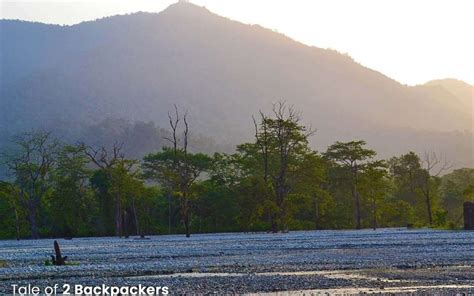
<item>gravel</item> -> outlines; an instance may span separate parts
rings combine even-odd
[[[474,232],[421,229],[412,230],[402,229],[382,229],[378,230],[316,231],[301,231],[282,234],[256,233],[197,234],[187,238],[182,235],[151,236],[146,239],[123,239],[111,237],[97,238],[75,238],[71,240],[58,239],[63,254],[68,256],[71,265],[57,267],[44,265],[53,251],[53,239],[12,241],[0,241],[0,274],[0,293],[12,293],[12,284],[33,284],[42,287],[59,284],[134,286],[140,284],[148,286],[169,286],[171,293],[201,293],[206,294],[266,292],[324,289],[354,288],[417,287],[422,287],[418,291],[444,293],[474,291]],[[328,277],[327,271],[347,270],[347,274],[336,274]],[[439,285],[455,285],[444,288]]]

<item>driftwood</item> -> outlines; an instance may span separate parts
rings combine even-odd
[[[58,266],[67,264],[64,262],[67,260],[67,256],[62,256],[59,245],[57,241],[54,241],[54,245],[55,255],[51,255],[53,265],[58,265]]]

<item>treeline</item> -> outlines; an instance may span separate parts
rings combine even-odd
[[[457,228],[462,224],[462,203],[467,200],[474,200],[474,169],[461,169],[442,176],[450,167],[448,161],[432,151],[420,156],[412,152],[386,160],[377,159],[375,151],[368,148],[365,141],[336,142],[323,153],[312,150],[307,141],[315,132],[302,124],[300,114],[284,103],[275,104],[272,114],[260,113],[258,118],[254,118],[255,136],[253,142],[239,144],[234,154],[216,153],[212,156],[188,150],[189,126],[186,114],[180,114],[177,108],[169,115],[170,131],[166,136],[167,146],[149,154],[140,160],[126,158],[121,143],[107,147],[94,147],[85,143],[70,145],[61,143],[48,132],[31,132],[18,135],[13,139],[14,149],[2,153],[2,163],[8,171],[8,178],[0,183],[0,238],[100,236],[111,235],[120,236],[183,233],[188,236],[192,233],[238,231],[282,231],[306,229],[320,229],[367,228],[407,226],[419,227],[424,226]]]

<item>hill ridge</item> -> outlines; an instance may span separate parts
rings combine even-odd
[[[32,24],[28,26],[2,25],[2,76],[0,124],[4,133],[10,134],[33,127],[62,129],[63,134],[77,134],[80,127],[95,125],[107,118],[122,118],[132,121],[152,121],[163,128],[167,126],[166,113],[174,104],[189,109],[194,131],[215,138],[216,142],[233,144],[250,138],[252,134],[251,116],[260,109],[268,111],[273,102],[283,99],[303,112],[304,121],[318,128],[319,132],[313,141],[315,147],[321,150],[336,140],[363,138],[387,156],[411,150],[422,151],[426,149],[445,150],[466,164],[472,162],[472,139],[458,131],[472,130],[472,111],[456,107],[449,98],[429,87],[408,87],[381,73],[357,63],[350,57],[335,51],[307,45],[284,35],[256,25],[248,25],[219,16],[204,8],[191,4],[179,3],[159,13],[137,13],[82,23],[71,26],[49,27]],[[200,19],[199,23],[190,16],[197,15]]]

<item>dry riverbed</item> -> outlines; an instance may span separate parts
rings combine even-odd
[[[53,240],[0,241],[0,293],[12,293],[11,284],[31,284],[43,287],[55,284],[65,284],[135,286],[140,284],[148,286],[168,286],[171,293],[202,293],[206,294],[239,293],[262,295],[312,295],[374,293],[413,293],[447,295],[459,293],[474,293],[474,232],[428,230],[384,229],[375,231],[370,230],[352,231],[316,231],[292,232],[285,234],[211,234],[195,235],[188,239],[183,236],[153,236],[148,239],[84,238],[69,240],[58,240],[64,253],[73,264],[60,267],[44,265],[53,251]]]

